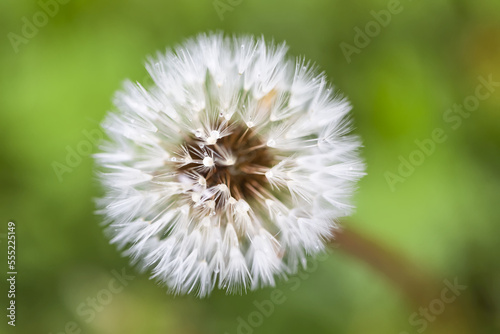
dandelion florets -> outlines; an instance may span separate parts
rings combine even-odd
[[[107,193],[97,202],[113,241],[143,268],[152,271],[152,277],[168,286],[173,293],[207,295],[216,287],[239,293],[248,289],[274,285],[276,278],[288,275],[307,265],[307,257],[323,250],[337,224],[337,218],[350,214],[353,208],[349,201],[356,181],[363,175],[364,166],[358,155],[360,141],[352,135],[348,114],[350,106],[346,99],[335,94],[324,76],[303,59],[288,59],[286,46],[251,37],[226,37],[221,34],[198,35],[172,50],[150,59],[147,68],[154,82],[150,88],[128,82],[115,99],[116,111],[109,113],[102,125],[109,137],[95,157],[101,169],[100,178]]]

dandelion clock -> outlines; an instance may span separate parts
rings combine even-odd
[[[306,265],[309,257],[323,251],[337,225],[338,218],[349,215],[353,208],[349,201],[357,180],[363,175],[364,166],[358,155],[360,140],[351,133],[349,118],[350,105],[307,60],[289,58],[286,45],[248,36],[227,37],[222,34],[202,34],[148,60],[147,69],[155,84],[147,87],[129,82],[115,96],[115,110],[109,113],[102,124],[108,138],[95,156],[99,169],[99,178],[106,192],[98,201],[99,212],[104,218],[111,241],[136,263],[176,294],[194,293],[201,297],[209,295],[215,287],[234,293],[274,285],[277,278],[289,276]]]

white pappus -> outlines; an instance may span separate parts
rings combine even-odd
[[[287,46],[251,36],[229,37],[220,33],[200,34],[175,48],[148,60],[147,68],[154,82],[151,88],[128,82],[115,98],[116,110],[109,113],[103,123],[108,138],[95,156],[105,193],[98,201],[98,213],[103,215],[111,240],[144,269],[151,271],[153,277],[177,294],[194,293],[201,297],[208,296],[215,287],[236,293],[265,286],[274,286],[276,278],[292,274],[307,264],[307,257],[322,251],[337,225],[338,218],[349,215],[353,208],[349,201],[357,181],[364,173],[364,165],[359,156],[360,141],[351,131],[348,101],[335,93],[323,74],[302,58],[292,59],[287,56]]]

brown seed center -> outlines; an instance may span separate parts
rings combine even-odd
[[[264,173],[273,166],[275,159],[274,155],[270,148],[264,143],[255,131],[249,128],[239,126],[234,128],[230,134],[218,139],[216,143],[212,145],[207,145],[198,139],[193,137],[188,139],[186,143],[190,157],[194,160],[200,160],[199,152],[195,152],[202,143],[214,152],[214,165],[210,168],[199,168],[199,164],[191,163],[180,168],[181,171],[187,172],[195,170],[198,174],[205,178],[207,188],[213,187],[221,184],[225,184],[231,192],[231,196],[237,200],[242,199],[249,201],[255,196],[255,190],[263,187],[268,188],[269,183]],[[222,205],[219,203],[218,198],[213,198],[216,202],[216,209],[222,209]],[[223,159],[229,155],[232,159],[228,162]]]

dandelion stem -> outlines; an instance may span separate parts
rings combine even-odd
[[[376,241],[349,228],[345,228],[341,230],[333,230],[334,237],[330,245],[360,260],[382,274],[403,293],[412,305],[415,312],[430,308],[431,303],[442,298],[443,291],[446,287],[444,283],[427,273],[394,250],[380,244]],[[431,326],[440,333],[471,334],[476,332],[472,324],[467,321],[467,309],[464,303],[465,296],[446,306],[446,312],[436,317]]]
[[[359,259],[384,275],[403,292],[410,301],[417,306],[426,305],[438,289],[434,279],[429,278],[422,270],[394,251],[363,235],[350,228],[344,228],[341,230],[335,230],[332,246],[337,247],[346,253]]]

